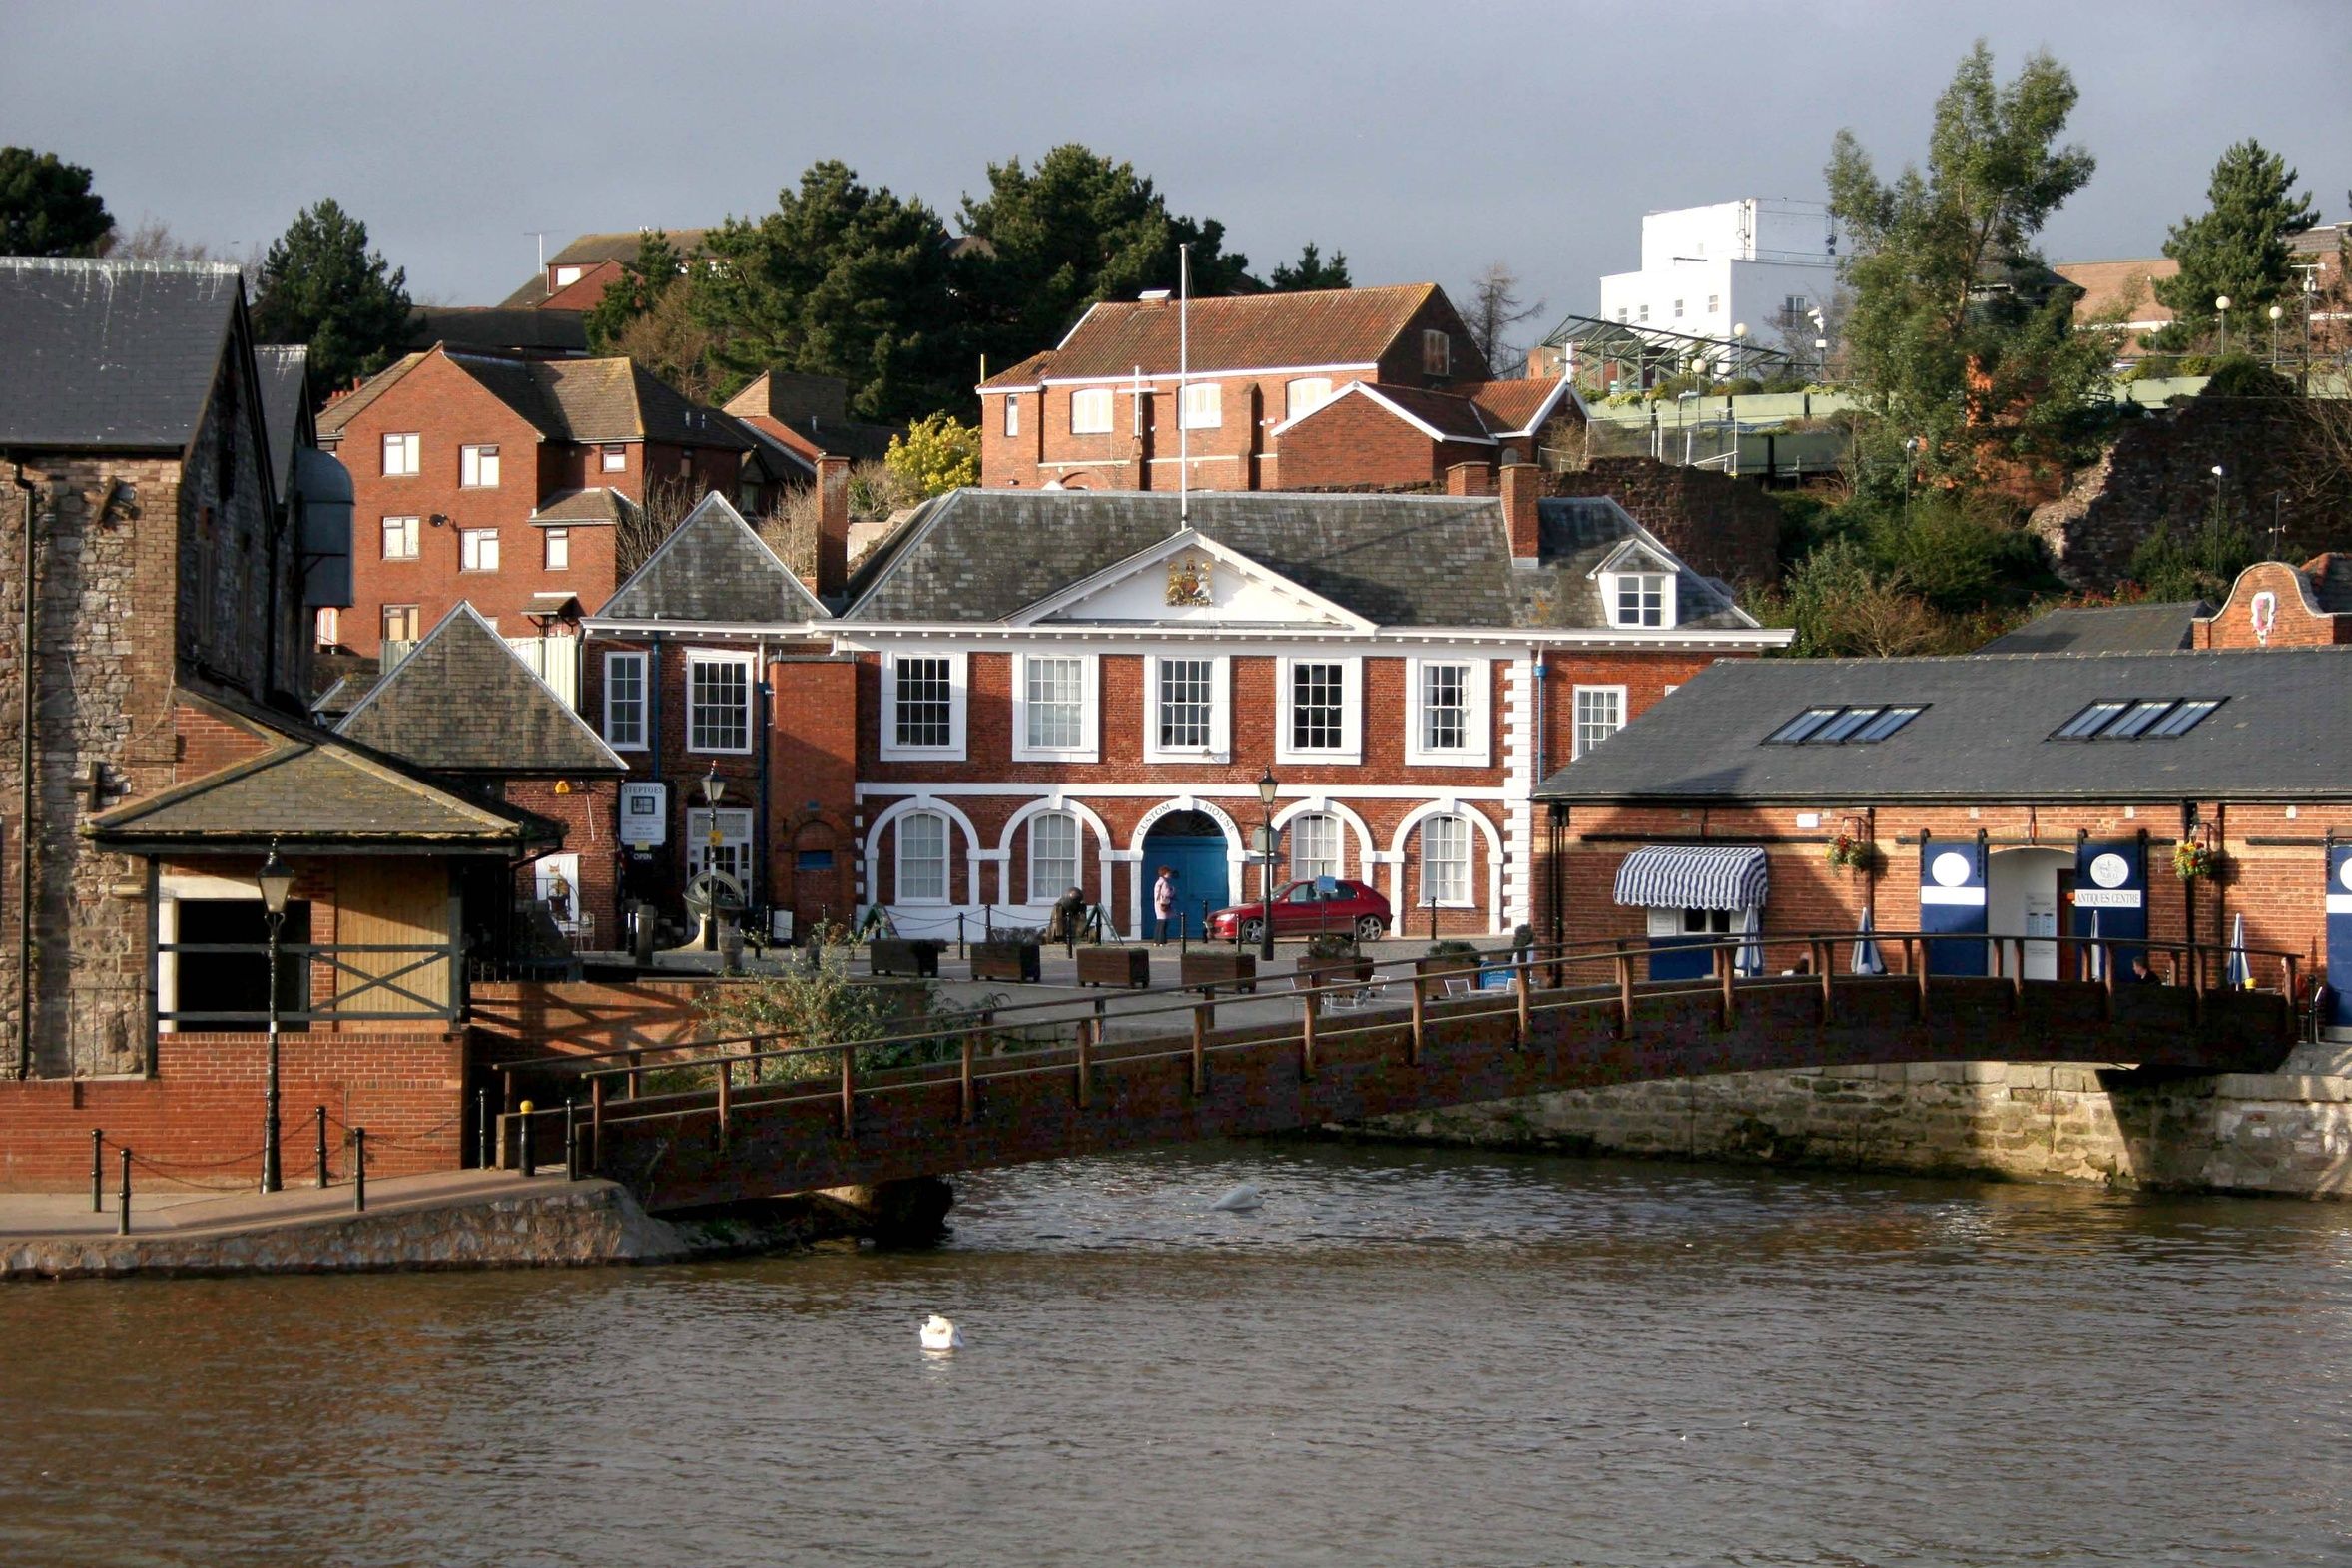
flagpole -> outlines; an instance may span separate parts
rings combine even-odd
[[[1179,390],[1176,410],[1179,429],[1180,463],[1180,527],[1189,525],[1189,425],[1185,408],[1189,371],[1189,243],[1179,246],[1180,272],[1179,291],[1180,346]]]

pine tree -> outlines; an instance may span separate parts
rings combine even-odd
[[[327,198],[299,213],[283,237],[273,243],[264,259],[254,319],[258,337],[268,343],[307,343],[310,385],[322,396],[382,368],[396,356],[406,338],[411,307],[403,269],[391,269],[380,252],[369,251],[366,226]]]
[[[2173,352],[2192,347],[2215,329],[2217,297],[2229,297],[2231,314],[2247,328],[2293,288],[2287,236],[2318,222],[2308,194],[2294,195],[2298,173],[2252,138],[2228,147],[2215,165],[2208,186],[2208,211],[2171,226],[2162,253],[2179,263],[2178,274],[2153,282],[2155,298],[2173,311],[2174,322],[2149,337],[2149,346]]]
[[[48,257],[93,257],[102,253],[115,225],[102,200],[91,189],[93,177],[89,169],[61,161],[55,153],[36,153],[27,147],[0,147],[0,255]]]
[[[1271,289],[1278,292],[1341,289],[1353,287],[1344,252],[1335,252],[1328,263],[1322,259],[1317,243],[1310,241],[1303,245],[1299,261],[1294,264],[1277,263],[1269,275]]]

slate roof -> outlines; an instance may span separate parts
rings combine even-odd
[[[420,349],[439,344],[462,350],[526,350],[545,354],[584,355],[587,351],[583,311],[510,307],[415,306],[410,314],[407,344]]]
[[[595,623],[673,621],[736,626],[790,624],[831,619],[826,608],[724,497],[708,494],[605,603],[593,619]]]
[[[294,455],[298,436],[308,423],[306,367],[308,350],[306,345],[258,345],[254,351],[261,392],[267,449],[277,492],[282,496],[292,495]]]
[[[1371,364],[1395,342],[1424,304],[1443,293],[1433,282],[1398,286],[1193,298],[1189,303],[1190,369],[1197,376],[1263,367]],[[1139,366],[1146,374],[1173,374],[1179,369],[1179,303],[1172,298],[1164,301],[1107,301],[1094,305],[1053,351],[1040,373],[1049,378],[1111,378],[1129,375]],[[983,388],[1034,383],[1041,371],[1026,360],[984,383]],[[1468,342],[1457,342],[1457,355],[1475,354]]]
[[[564,490],[550,495],[534,510],[531,520],[534,524],[576,526],[616,525],[635,516],[640,510],[636,502],[620,492],[602,485]]]
[[[2191,646],[2191,621],[2213,611],[2203,600],[2096,607],[2069,607],[2051,610],[2027,624],[1987,643],[1978,652],[1986,654],[2019,654],[2176,652]]]
[[[544,681],[531,671],[468,604],[460,602],[337,724],[335,733],[439,774],[521,777],[619,776],[627,766]]]
[[[0,257],[0,444],[50,448],[183,451],[195,435],[243,296],[239,268],[209,263]]]
[[[2352,657],[2340,649],[2149,654],[1970,656],[1930,659],[1720,661],[1661,701],[1626,729],[1545,781],[1536,795],[1561,801],[2007,802],[2011,801],[2352,798]],[[2094,700],[2224,698],[2223,706],[2176,739],[2057,741],[2047,738]],[[1884,742],[1866,745],[1763,745],[1763,739],[1810,706],[1925,704],[1927,710]]]
[[[433,349],[507,405],[548,439],[582,443],[622,442],[645,439],[702,447],[751,450],[754,442],[737,421],[718,410],[698,406],[627,358],[543,359],[444,349]],[[320,434],[335,437],[356,414],[384,395],[427,356],[413,352],[319,413]]]
[[[472,801],[429,783],[361,745],[347,744],[324,732],[180,688],[173,701],[197,706],[274,743],[263,753],[151,796],[123,803],[86,820],[82,832],[109,847],[153,846],[228,849],[282,840],[286,845],[345,846],[425,852],[512,852],[528,846],[561,841],[561,828],[534,813]]]
[[[1608,629],[1599,586],[1587,576],[1612,546],[1631,537],[1671,562],[1673,555],[1610,500],[1539,502],[1543,556],[1535,568],[1512,563],[1501,505],[1497,499],[1417,495],[1224,492],[1192,495],[1189,522],[1199,533],[1377,625],[1397,627]],[[853,578],[847,621],[940,623],[997,621],[1145,551],[1181,530],[1179,497],[1168,493],[964,489],[938,499],[870,555]],[[1684,628],[1755,629],[1719,588],[1684,568],[1679,579]]]

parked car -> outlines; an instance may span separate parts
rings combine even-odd
[[[1390,901],[1370,885],[1342,878],[1312,878],[1293,881],[1278,888],[1273,898],[1274,930],[1277,937],[1332,932],[1351,933],[1361,940],[1378,940],[1393,923]],[[1261,938],[1265,905],[1254,901],[1216,910],[1209,915],[1208,928],[1211,938],[1255,942]]]

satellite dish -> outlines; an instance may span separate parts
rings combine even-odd
[[[740,912],[748,905],[743,886],[727,873],[715,870],[704,870],[693,877],[686,886],[684,897],[689,910],[699,917],[708,917],[716,913]]]

